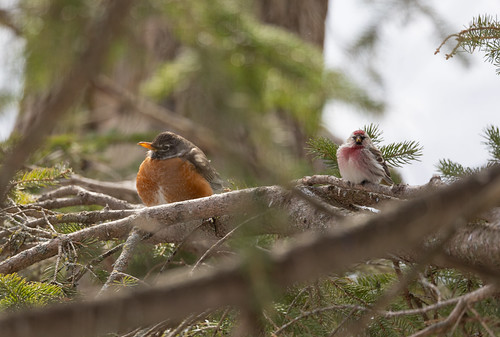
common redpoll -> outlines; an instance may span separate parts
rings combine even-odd
[[[362,130],[357,130],[352,133],[343,145],[339,147],[337,152],[338,166],[342,177],[352,183],[358,184],[366,182],[375,183],[380,183],[382,179],[389,184],[394,184],[390,176],[389,170],[379,149],[375,147],[367,134]]]

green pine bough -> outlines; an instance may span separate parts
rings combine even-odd
[[[485,128],[483,136],[484,140],[483,143],[487,147],[490,157],[485,165],[477,167],[467,167],[460,164],[449,159],[441,159],[437,165],[437,169],[445,180],[452,182],[462,177],[470,175],[493,165],[500,163],[500,131],[498,127],[493,125],[490,125]]]
[[[451,52],[445,55],[446,59],[450,59],[460,51],[462,50],[471,54],[477,50],[483,52],[485,60],[493,64],[496,68],[497,75],[500,75],[500,23],[497,18],[490,15],[485,14],[473,18],[472,21],[467,28],[457,33],[447,36],[436,50],[435,54],[439,53],[441,49],[450,39],[454,38],[456,42]]]

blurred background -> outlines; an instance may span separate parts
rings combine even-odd
[[[346,105],[333,102],[327,104],[324,111],[324,122],[329,131],[344,139],[354,129],[373,122],[379,123],[387,142],[403,141],[408,139],[418,141],[425,148],[420,162],[414,162],[399,171],[407,183],[414,184],[425,184],[436,171],[436,165],[441,158],[448,158],[467,166],[479,166],[485,164],[489,157],[487,149],[482,145],[485,126],[500,125],[499,99],[500,81],[493,65],[484,61],[484,54],[479,52],[472,55],[464,53],[446,61],[445,56],[454,45],[453,39],[438,55],[433,54],[445,37],[463,29],[478,15],[489,14],[495,17],[500,11],[500,2],[493,0],[463,1],[444,0],[439,2],[423,1],[401,1],[399,5],[390,1],[331,1],[326,28],[325,59],[327,65],[345,70],[359,82],[370,88],[386,102],[385,112],[381,115],[365,114]],[[364,47],[369,47],[372,40],[376,42],[375,49],[352,48],[361,35],[366,37]],[[372,71],[352,53],[363,58],[368,58],[377,74],[371,77]]]
[[[452,39],[437,56],[433,53],[446,36],[460,31],[478,14],[500,13],[500,3],[494,0],[460,1],[335,0],[293,1],[216,1],[211,5],[190,1],[138,1],[127,19],[125,31],[115,42],[98,78],[92,81],[70,111],[53,128],[52,135],[32,160],[36,164],[49,166],[61,161],[69,163],[78,173],[110,180],[133,179],[145,152],[134,144],[141,140],[151,140],[158,132],[168,129],[185,136],[203,149],[220,172],[236,186],[274,183],[314,173],[327,173],[326,168],[308,154],[306,143],[309,138],[324,135],[340,143],[355,129],[371,123],[379,123],[386,142],[414,140],[424,146],[422,161],[399,169],[405,183],[422,184],[429,180],[439,159],[446,158],[471,166],[484,164],[488,157],[481,134],[488,124],[500,125],[500,115],[497,110],[500,84],[493,65],[483,61],[481,53],[464,54],[446,61],[444,55],[454,46]],[[0,140],[5,140],[13,133],[21,136],[36,112],[37,103],[74,63],[85,39],[85,27],[98,15],[101,2],[59,0],[42,2],[3,0],[0,14]]]

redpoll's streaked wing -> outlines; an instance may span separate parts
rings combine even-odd
[[[388,167],[384,159],[380,150],[374,146],[369,147],[370,152],[374,155],[374,156],[378,163],[379,162],[384,170],[385,174],[386,175],[382,178],[389,184],[394,184],[394,183],[390,175],[390,172]]]

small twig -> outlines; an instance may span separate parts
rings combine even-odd
[[[355,308],[353,308],[348,315],[347,314],[344,318],[338,325],[330,334],[329,337],[333,337],[345,324],[352,316],[356,311],[359,311]]]
[[[12,228],[4,227],[3,230],[11,232],[11,233],[18,230],[21,230],[27,233],[29,233],[42,238],[52,238],[54,237],[53,233],[50,232],[39,228],[34,228],[28,227],[23,223],[10,216],[5,217],[14,223],[16,226]]]
[[[441,293],[437,286],[428,281],[423,275],[420,275],[419,280],[422,285],[430,289],[432,294],[434,295],[435,299],[437,302],[441,302],[442,298]]]
[[[101,193],[89,191],[81,187],[72,185],[73,186],[64,186],[50,192],[45,193],[42,197],[40,197],[38,202],[37,202],[32,205],[48,209],[52,209],[78,205],[96,205],[107,206],[112,209],[136,209],[142,207],[141,205],[132,204],[126,201]],[[71,198],[62,198],[67,196],[75,196]]]
[[[134,281],[138,284],[140,284],[144,286],[148,286],[148,284],[140,279],[129,274],[122,272],[117,272],[119,271],[115,272],[113,283],[114,282],[118,282],[116,281],[122,280],[126,278],[132,279]]]
[[[460,35],[456,33],[457,34],[452,34],[447,36],[441,43],[437,48],[434,53],[434,55],[438,55],[436,54],[440,53],[441,48],[447,43],[447,41],[453,37],[457,37]]]
[[[204,225],[204,221],[201,221],[199,225],[195,226],[183,239],[179,244],[177,244],[175,248],[171,254],[168,258],[162,265],[158,274],[160,274],[164,272],[166,268],[172,261],[176,256],[180,249],[195,232],[203,225]],[[145,277],[145,279],[150,275],[150,271]]]
[[[217,333],[219,332],[223,322],[230,310],[230,308],[226,308],[220,318],[218,323],[213,332],[212,337],[216,337]]]
[[[457,304],[448,317],[444,320],[440,322],[430,326],[411,335],[410,337],[421,337],[440,334],[444,333],[451,329],[453,331],[456,327],[463,315],[466,309],[467,303],[466,301],[462,299]]]
[[[280,328],[277,325],[268,314],[266,311],[267,310],[262,310],[262,316],[276,329]]]
[[[298,316],[289,321],[273,332],[274,336],[280,333],[287,328],[298,321],[306,317],[317,314],[322,312],[336,310],[350,309],[358,311],[365,311],[368,309],[360,306],[344,304],[346,305],[333,305],[325,307],[319,308],[304,312]]]
[[[440,53],[441,49],[447,42],[447,41],[453,37],[456,37],[457,42],[451,52],[445,55],[446,60],[452,58],[456,53],[458,49],[466,39],[465,35],[472,33],[470,32],[481,31],[485,30],[492,31],[490,30],[500,31],[500,27],[491,26],[486,27],[473,27],[463,30],[458,33],[453,34],[449,35],[443,40],[434,53],[434,55]],[[486,40],[497,39],[499,36],[491,35],[486,36],[478,36],[474,39],[481,40]]]
[[[105,181],[101,181],[80,176],[81,175],[73,174],[67,179],[62,180],[60,183],[62,185],[74,185],[82,187],[90,191],[101,193],[114,197],[118,199],[127,201],[131,203],[141,203],[140,199],[135,188],[133,181],[111,182]]]
[[[180,332],[188,326],[204,317],[208,315],[208,313],[212,310],[208,310],[208,311],[203,312],[195,316],[194,315],[190,315],[185,319],[174,329],[168,333],[169,334],[164,337],[173,337],[180,333]]]
[[[138,243],[143,239],[144,235],[141,230],[137,228],[133,228],[126,241],[124,245],[121,253],[114,265],[113,271],[111,273],[103,286],[96,296],[99,297],[106,293],[112,283],[127,267],[132,257],[133,252]]]
[[[73,276],[72,277],[72,282],[74,283],[78,281],[81,277],[83,277],[86,272],[90,270],[91,272],[93,266],[101,262],[106,258],[110,256],[118,251],[123,247],[124,243],[120,243],[122,244],[119,244],[102,254],[92,260],[84,266],[82,266],[79,272]]]
[[[295,304],[296,302],[304,292],[308,291],[308,288],[310,287],[305,287],[300,290],[300,291],[294,298],[288,307],[285,313],[285,315],[288,315],[292,308]]]
[[[252,221],[266,213],[268,212],[266,210],[266,212],[258,214],[254,216],[249,218],[242,222],[230,231],[213,245],[208,249],[205,252],[198,260],[192,268],[191,271],[191,275],[195,270],[207,256],[224,242],[231,236],[240,228],[244,225]]]
[[[45,222],[52,231],[56,234],[58,233],[48,218],[46,213],[43,210],[42,212],[43,217],[45,221]]]
[[[54,273],[52,283],[56,284],[57,282],[57,275],[61,258],[62,254],[62,243],[60,243],[58,247],[58,253],[55,265]]]
[[[489,327],[486,323],[485,321],[473,307],[468,302],[467,304],[467,308],[475,317],[480,323],[489,335],[491,337],[495,337],[495,335],[494,333]]]
[[[76,213],[72,213],[58,214],[47,216],[43,218],[38,219],[26,222],[24,226],[32,228],[37,227],[42,227],[48,221],[52,223],[70,223],[91,224],[105,221],[116,220],[129,216],[137,212],[133,210],[101,210],[99,211],[85,211]]]

